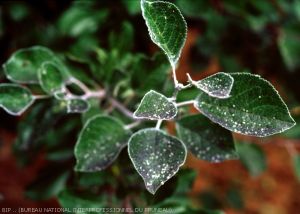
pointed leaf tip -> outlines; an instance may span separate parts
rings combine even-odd
[[[147,128],[139,131],[132,135],[129,141],[128,146],[128,152],[131,160],[134,166],[137,171],[142,177],[145,183],[147,190],[154,195],[158,188],[164,184],[168,180],[178,172],[179,167],[183,165],[185,161],[186,157],[186,149],[184,145],[181,141],[174,137],[170,136],[159,130],[151,128]]]

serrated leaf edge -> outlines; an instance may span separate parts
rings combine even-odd
[[[162,1],[158,1],[150,2],[145,0],[141,0],[141,7],[143,19],[144,19],[148,30],[148,33],[153,43],[155,43],[159,48],[163,50],[163,51],[167,56],[173,70],[175,70],[176,65],[181,55],[182,50],[185,44],[185,43],[187,36],[187,24],[181,12],[178,7],[174,4],[170,2]],[[185,30],[184,41],[179,51],[178,56],[175,61],[174,63],[173,60],[171,60],[165,49],[161,47],[160,43],[157,43],[153,37],[151,32],[150,29],[149,25],[145,16],[145,14],[143,4],[145,4],[146,3],[152,4],[155,3],[162,3],[168,5],[172,5],[176,9],[183,20],[185,25]]]
[[[286,110],[287,110],[289,118],[290,118],[293,123],[290,127],[284,128],[281,130],[275,133],[263,135],[245,134],[239,131],[234,130],[223,125],[219,123],[215,120],[211,118],[205,113],[200,110],[197,106],[199,102],[197,102],[198,95],[196,99],[195,98],[194,106],[197,110],[207,117],[213,122],[218,124],[224,128],[233,132],[238,133],[243,135],[259,137],[267,137],[272,135],[281,133],[295,126],[296,124],[295,120],[293,119],[289,110],[287,106],[276,89],[275,88],[271,83],[260,76],[261,75],[247,73],[239,72],[237,73],[232,73],[235,75],[247,75],[253,77],[258,77],[258,78],[266,83],[275,91],[277,96],[282,103]],[[286,122],[285,120],[284,122]]]

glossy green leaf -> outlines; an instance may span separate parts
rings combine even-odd
[[[40,46],[34,46],[29,48],[20,49],[13,54],[3,66],[7,78],[13,82],[22,83],[37,83],[39,82],[37,73],[39,69],[43,63],[49,61],[59,65],[63,65],[61,63],[51,50],[47,48]]]
[[[265,155],[263,151],[258,145],[249,143],[237,143],[236,145],[239,156],[242,163],[248,170],[251,175],[253,176],[257,176],[259,175],[266,170],[267,166],[266,159]]]
[[[129,135],[129,132],[124,129],[122,124],[118,121],[111,117],[98,115],[88,120],[81,132],[75,147],[75,155],[77,163],[74,170],[85,172],[89,172],[98,171],[102,170],[110,165],[116,158],[122,149],[122,148],[126,146]]]
[[[1,107],[8,113],[12,115],[20,115],[33,103],[34,99],[34,98],[31,93],[28,89],[22,86],[16,84],[8,83],[2,83],[4,84],[0,84],[0,107]]]
[[[202,115],[192,115],[179,119],[176,124],[176,127],[179,137],[191,152],[195,156],[200,159],[215,163],[227,160],[234,159],[238,157],[236,152],[234,143],[233,138],[231,132],[223,128],[217,124],[213,123],[207,118]]]
[[[134,117],[139,118],[143,118],[153,120],[169,120],[175,117],[177,113],[177,108],[175,103],[163,95],[155,91],[152,90],[145,94],[145,95],[142,100],[137,109],[134,113]]]
[[[227,98],[231,95],[230,94],[234,81],[234,79],[229,74],[221,72],[218,73],[210,76],[206,78],[199,81],[191,81],[193,85],[205,92],[209,95],[213,97],[222,98]]]
[[[48,94],[52,95],[59,92],[63,92],[64,90],[64,80],[62,75],[59,69],[56,65],[51,62],[45,62],[38,71],[38,76],[39,82],[43,90]]]
[[[173,4],[168,2],[158,1],[151,2],[151,1],[142,0],[141,5],[143,17],[145,19],[148,30],[152,41],[157,45],[166,53],[173,68],[174,68],[179,58],[186,39],[187,32],[187,28],[186,23],[181,13],[177,7]]]
[[[139,131],[132,135],[129,141],[128,146],[128,152],[131,160],[134,166],[137,171],[142,177],[145,183],[147,189],[150,193],[154,194],[160,186],[164,184],[168,180],[178,172],[179,167],[183,165],[185,161],[186,157],[186,149],[184,145],[181,141],[174,137],[170,136],[163,132],[159,130],[151,128],[147,128]]]
[[[271,135],[282,132],[294,126],[295,122],[291,116],[286,105],[283,101],[274,87],[270,83],[256,75],[245,73],[236,73],[231,75],[234,79],[234,84],[230,94],[230,97],[226,99],[220,99],[212,97],[203,92],[200,93],[195,102],[195,107],[206,116],[214,122],[219,124],[227,129],[231,130],[231,131],[247,135],[262,137]]]

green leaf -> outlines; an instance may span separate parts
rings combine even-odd
[[[209,95],[213,97],[222,98],[227,98],[231,95],[230,94],[234,81],[234,79],[229,74],[221,72],[218,73],[210,76],[206,78],[199,81],[191,81],[193,85],[205,92]]]
[[[65,88],[64,87],[64,80],[62,75],[59,69],[56,65],[51,62],[44,62],[41,67],[38,71],[38,76],[39,82],[43,90],[48,94],[52,95],[58,92],[63,92]]]
[[[11,83],[2,83],[4,84],[0,84],[0,107],[1,107],[8,113],[12,115],[20,115],[34,102],[34,98],[29,90],[29,89],[19,85]]]
[[[185,21],[181,13],[177,7],[173,4],[168,2],[159,1],[149,2],[151,1],[141,0],[141,7],[144,20],[145,19],[148,30],[152,41],[157,45],[166,53],[173,68],[174,69],[179,58],[186,39],[187,31],[187,26]]]
[[[230,97],[226,99],[220,99],[211,97],[205,93],[200,91],[200,95],[196,98],[195,107],[211,120],[230,130],[242,134],[263,137],[282,132],[294,126],[295,122],[291,116],[286,105],[283,101],[274,87],[270,83],[256,75],[245,73],[236,73],[231,75],[234,79],[234,84],[230,94]]]
[[[163,95],[155,91],[151,90],[150,91],[146,93],[134,114],[135,119],[136,118],[143,118],[153,120],[169,120],[175,117],[177,113],[177,108],[175,103]]]
[[[90,105],[89,104],[85,99],[77,98],[71,98],[73,99],[68,99],[66,100],[67,104],[67,113],[83,113],[87,111],[88,110]]]
[[[178,132],[179,137],[185,144],[189,150],[194,155],[198,158],[204,160],[215,163],[238,158],[237,154],[235,150],[235,146],[231,132],[212,122],[208,119],[202,115],[192,115],[181,118],[176,124],[176,128]]]
[[[54,63],[62,67],[62,64],[54,54],[52,51],[47,48],[39,46],[33,46],[33,47],[21,49],[15,52],[8,60],[3,66],[6,76],[10,80],[14,82],[21,83],[26,83],[30,84],[39,82],[37,73],[39,69],[43,63],[49,61]],[[65,73],[65,67],[64,70]]]
[[[299,59],[298,61],[300,54],[300,48],[299,41],[300,43],[299,34],[299,28],[298,24],[295,26],[289,26],[281,29],[277,41],[279,50],[284,62],[286,66],[289,70],[293,70],[299,67],[300,66]]]
[[[299,182],[300,180],[300,155],[298,154],[294,156],[293,157],[293,166],[295,175]]]
[[[185,161],[186,157],[186,149],[184,145],[181,141],[174,137],[170,136],[159,130],[151,128],[147,128],[139,131],[132,135],[129,141],[128,146],[128,152],[131,160],[134,166],[137,171],[142,177],[145,183],[147,189],[150,193],[154,194],[160,186],[164,184],[168,180],[178,172],[179,167],[183,165]]]
[[[266,159],[265,155],[263,151],[258,145],[249,143],[237,143],[236,145],[239,156],[242,163],[248,170],[252,176],[257,176],[259,175],[266,170],[267,166]]]
[[[129,134],[129,132],[124,129],[122,124],[114,118],[107,116],[98,115],[88,120],[81,132],[79,138],[75,147],[75,155],[77,163],[74,170],[85,172],[90,172],[99,171],[109,166],[116,158],[122,149],[126,146]]]

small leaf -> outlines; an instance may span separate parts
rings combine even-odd
[[[257,176],[259,175],[266,170],[267,166],[266,159],[265,155],[263,151],[258,145],[249,143],[238,143],[236,144],[239,156],[242,163],[248,170],[252,176]]]
[[[65,68],[51,50],[47,48],[39,46],[34,46],[32,47],[18,50],[13,54],[3,66],[6,76],[10,80],[14,82],[21,83],[38,83],[38,71],[43,63],[49,61],[57,64],[62,66],[65,73]]]
[[[211,97],[205,93],[201,92],[197,98],[195,103],[195,107],[211,120],[230,130],[242,134],[263,137],[282,132],[294,126],[295,122],[291,116],[286,105],[283,101],[274,87],[270,83],[256,75],[245,73],[235,73],[230,75],[234,78],[234,84],[230,94],[230,97],[226,99],[220,99]]]
[[[184,164],[186,157],[186,149],[184,145],[181,141],[174,137],[170,136],[159,130],[151,128],[147,128],[139,131],[132,135],[129,141],[128,148],[128,152],[132,162],[135,168],[142,177],[145,183],[147,190],[153,194],[157,191],[157,189],[173,176],[176,174],[180,167]]]
[[[82,113],[86,112],[89,108],[89,104],[86,100],[78,98],[74,98],[66,100],[67,104],[67,113]]]
[[[184,142],[187,147],[197,158],[211,162],[217,163],[226,160],[235,159],[238,157],[236,152],[234,143],[233,138],[231,132],[212,122],[208,119],[202,115],[191,115],[180,119],[176,124],[176,128],[178,132],[180,139]]]
[[[56,65],[51,62],[45,62],[38,71],[38,76],[40,84],[43,90],[48,94],[52,95],[64,91],[64,80],[62,75],[59,69]]]
[[[197,81],[192,81],[193,84],[198,88],[205,92],[209,95],[213,97],[222,98],[228,98],[230,95],[231,90],[234,82],[234,80],[229,74],[221,72],[218,73],[210,76],[206,78],[196,82]]]
[[[187,28],[186,23],[181,13],[177,7],[173,4],[168,2],[158,1],[153,2],[142,0],[141,3],[141,7],[144,20],[145,19],[148,30],[152,41],[157,45],[166,53],[173,68],[174,68],[179,58],[186,39],[187,32]]]
[[[116,158],[122,149],[122,148],[126,146],[129,133],[124,129],[122,124],[118,121],[111,117],[98,115],[88,120],[81,132],[79,138],[75,147],[75,155],[77,163],[74,170],[85,172],[90,172],[99,171],[109,166]]]
[[[175,117],[177,113],[177,108],[174,102],[170,101],[168,98],[161,94],[155,91],[151,90],[147,93],[146,93],[142,100],[137,109],[134,113],[134,117],[139,118],[143,118],[153,120],[169,120]]]
[[[0,107],[1,107],[8,113],[12,115],[20,115],[33,103],[34,99],[34,98],[31,93],[28,89],[22,86],[16,84],[8,83],[2,83],[4,84],[0,84]]]

